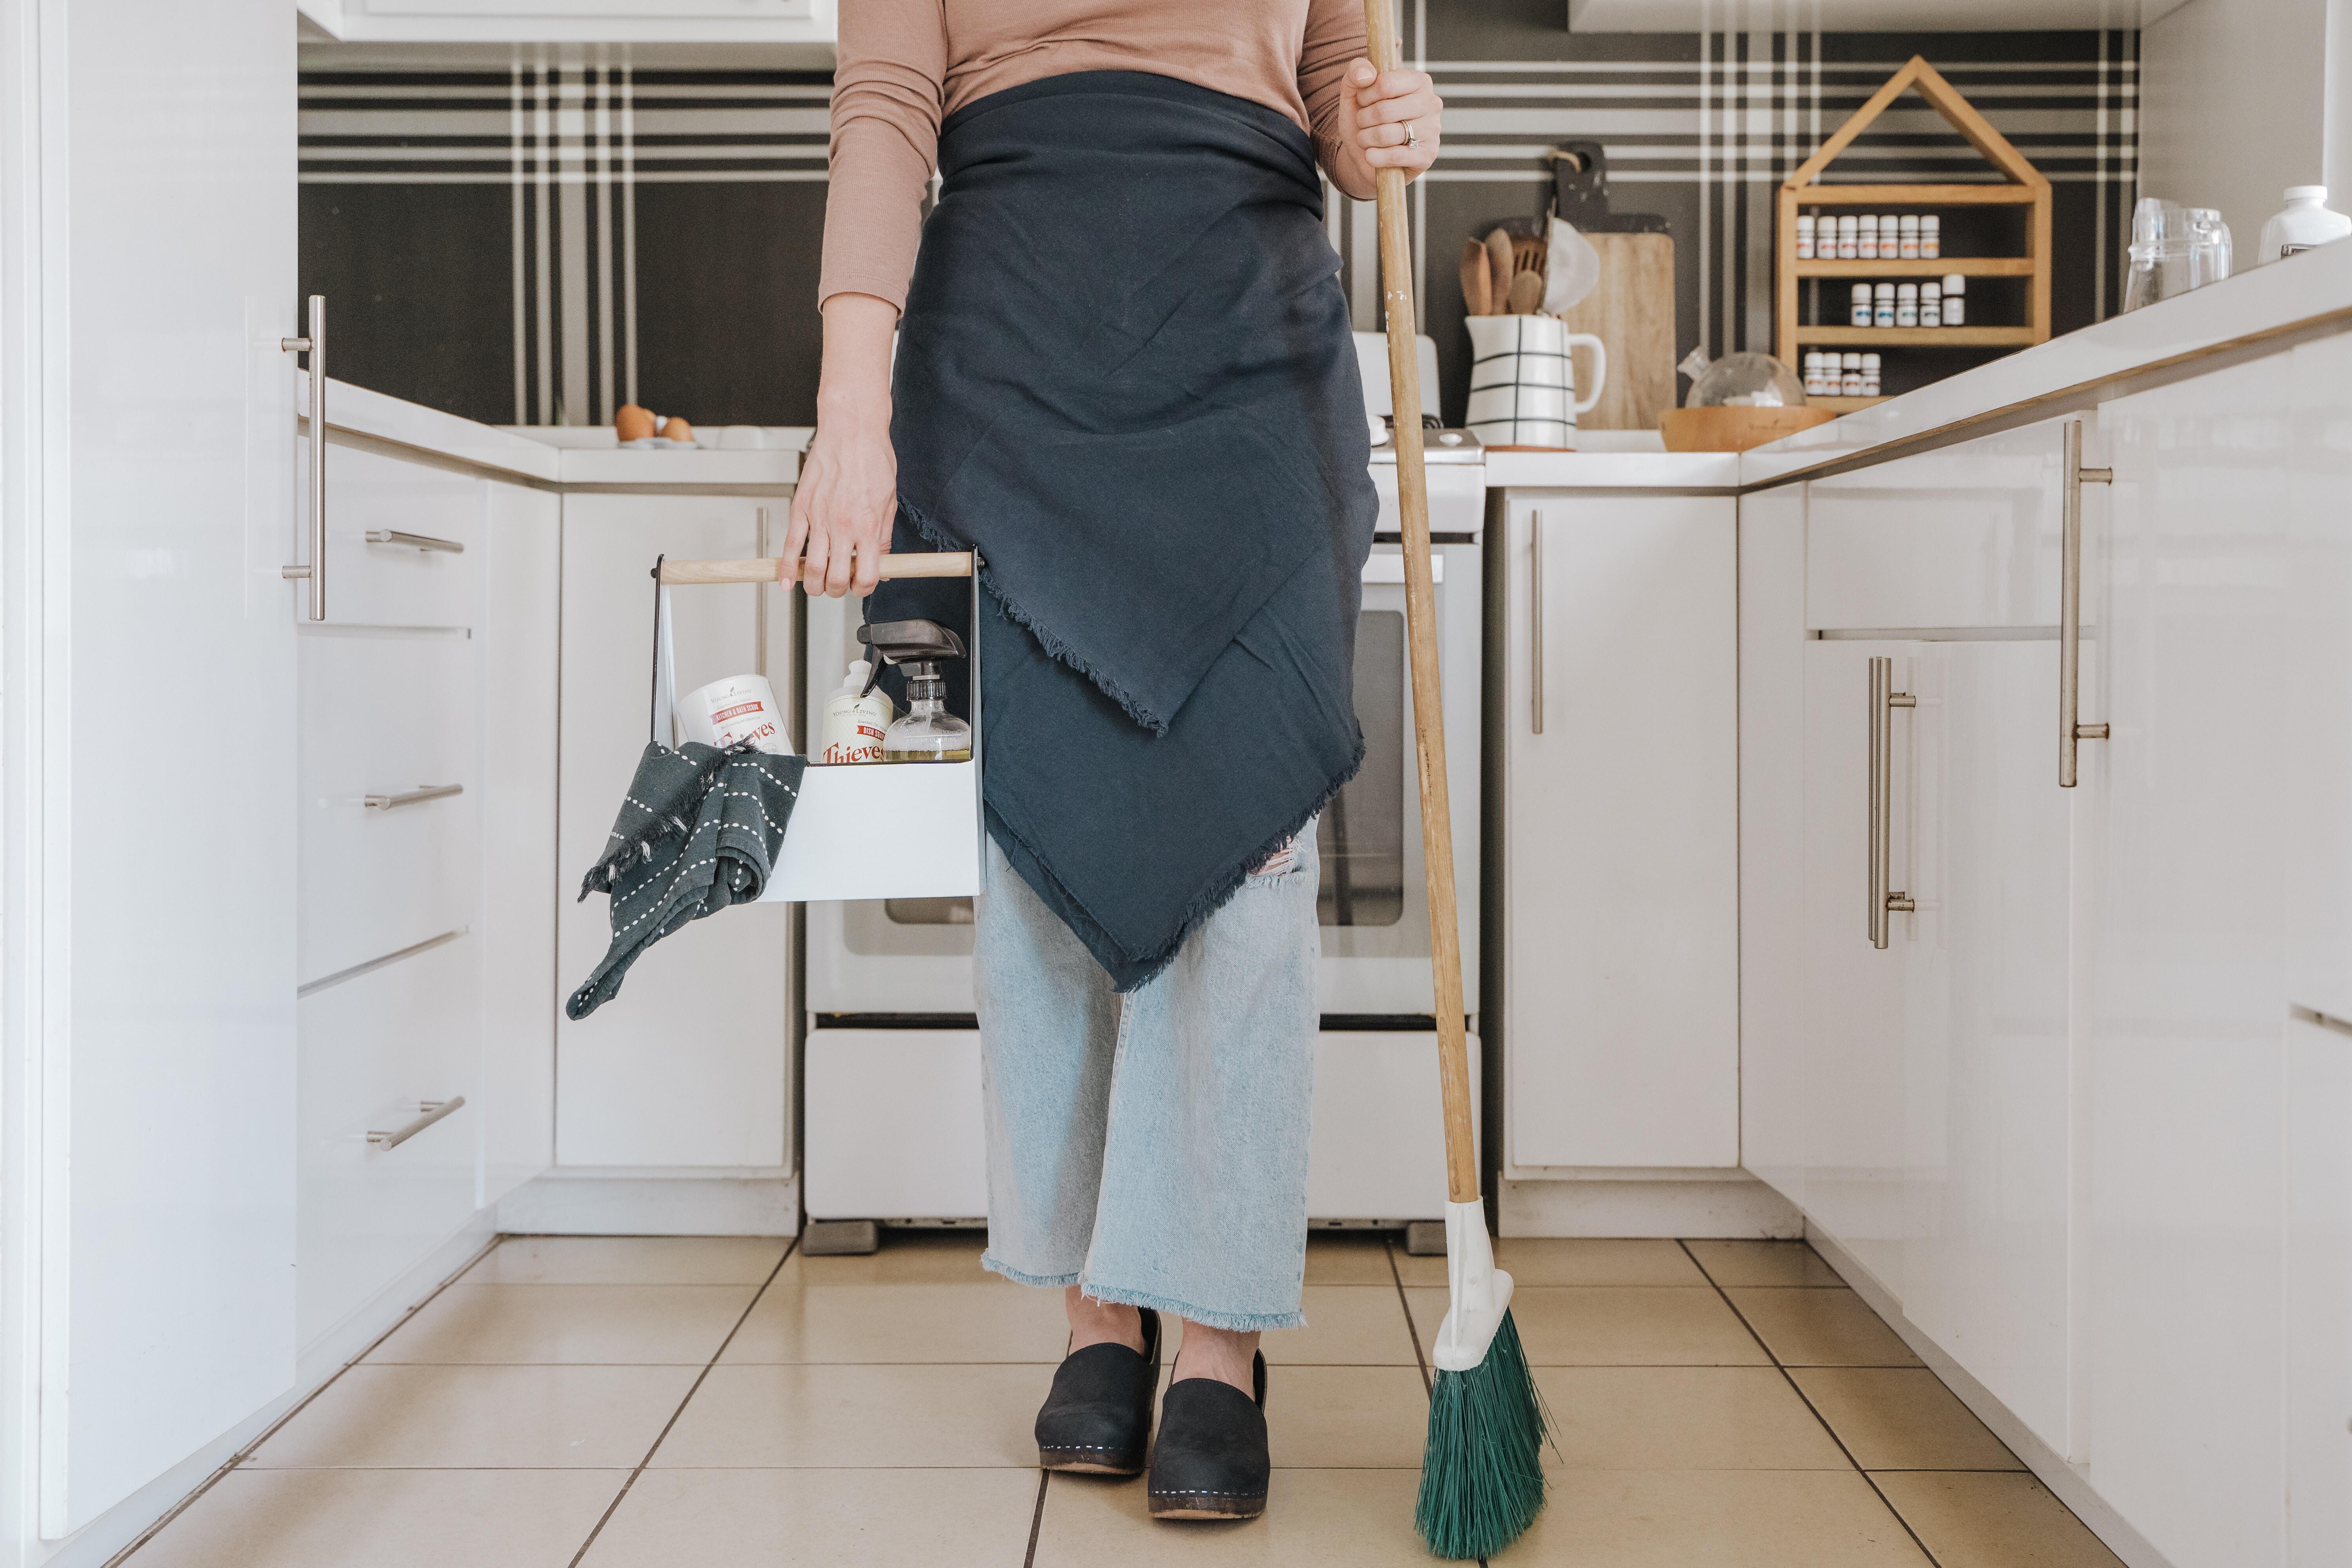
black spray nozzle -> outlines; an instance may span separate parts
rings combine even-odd
[[[856,632],[858,642],[874,649],[880,660],[895,666],[906,662],[965,657],[965,647],[955,633],[929,620],[913,619],[859,626]],[[870,663],[865,690],[870,692],[878,679],[881,662]],[[931,674],[928,669],[913,673]]]

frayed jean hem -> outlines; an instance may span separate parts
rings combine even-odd
[[[1148,1292],[1130,1290],[1093,1281],[1080,1281],[1081,1294],[1095,1300],[1147,1308],[1210,1328],[1233,1332],[1250,1332],[1306,1327],[1304,1312],[1240,1314],[1217,1311]]]
[[[1012,1268],[991,1253],[984,1251],[981,1260],[983,1269],[996,1273],[1018,1284],[1041,1288],[1064,1288],[1079,1282],[1081,1276],[1079,1272],[1044,1276],[1028,1274]]]

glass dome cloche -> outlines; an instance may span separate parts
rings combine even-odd
[[[1744,352],[1731,353],[1713,361],[1696,377],[1685,407],[1804,407],[1809,403],[1801,380],[1780,360],[1769,354]]]

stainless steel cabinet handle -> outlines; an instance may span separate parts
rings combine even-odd
[[[397,1129],[387,1131],[370,1130],[366,1134],[366,1142],[374,1148],[387,1150],[396,1147],[466,1105],[463,1095],[445,1100],[422,1100],[418,1102],[420,1115]]]
[[[463,786],[460,783],[436,786],[421,786],[415,790],[391,795],[370,795],[362,797],[364,805],[370,809],[387,810],[428,801],[456,796],[463,794]]]
[[[1530,658],[1531,732],[1539,736],[1544,731],[1544,622],[1545,591],[1542,551],[1543,514],[1539,510],[1530,514],[1531,551],[1530,558],[1531,595]]]
[[[372,530],[363,534],[365,541],[370,543],[393,545],[412,548],[424,552],[465,552],[466,546],[460,542],[392,530]]]
[[[326,367],[325,298],[311,294],[307,300],[308,336],[281,338],[281,350],[310,354],[308,498],[310,511],[310,562],[283,567],[280,574],[288,580],[308,580],[308,618],[314,622],[325,620],[324,567],[325,549],[325,402]]]
[[[2062,489],[2062,564],[2060,654],[2061,754],[2059,784],[2069,789],[2077,784],[2077,742],[2082,739],[2108,739],[2109,725],[2079,723],[2081,622],[2081,487],[2086,483],[2113,483],[2113,468],[2087,468],[2082,466],[2082,423],[2074,419],[2063,426],[2063,481]]]
[[[1891,913],[1913,911],[1916,903],[1906,893],[1890,890],[1892,846],[1892,710],[1916,708],[1916,697],[1892,690],[1892,658],[1875,656],[1869,660],[1870,701],[1868,827],[1869,939],[1875,949],[1888,947]]]

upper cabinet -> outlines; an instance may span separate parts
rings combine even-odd
[[[752,44],[803,47],[809,52],[809,66],[830,67],[838,0],[298,0],[299,14],[329,40],[351,43],[518,43]]]

